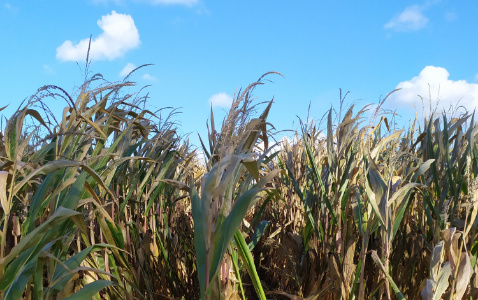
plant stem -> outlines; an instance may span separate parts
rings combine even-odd
[[[6,242],[6,235],[8,227],[9,214],[5,214],[4,219],[4,224],[1,236],[0,253],[0,261],[4,258]],[[4,266],[2,265],[0,265],[0,279],[3,278],[4,272]]]

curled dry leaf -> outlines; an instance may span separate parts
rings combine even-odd
[[[438,277],[436,289],[433,299],[436,300],[441,299],[442,294],[445,292],[449,285],[449,281],[448,280],[452,272],[451,267],[449,262],[446,262],[441,268],[439,272]]]
[[[443,248],[444,244],[441,240],[435,247],[432,253],[430,273],[431,278],[435,281],[438,279],[438,275],[442,261],[443,254]]]
[[[472,268],[470,258],[467,252],[462,252],[460,262],[458,266],[458,273],[456,281],[456,287],[455,298],[453,298],[457,300],[462,299],[462,298],[466,291],[468,285],[470,281]]]
[[[454,271],[458,261],[459,254],[458,243],[461,233],[457,232],[456,228],[454,226],[453,228],[449,228],[445,229],[441,232],[445,245],[445,252],[448,256],[448,259],[451,265],[452,271]]]
[[[434,291],[436,287],[436,283],[434,280],[428,279],[427,278],[426,284],[424,289],[422,290],[421,295],[424,300],[433,300],[434,292]]]
[[[10,215],[11,206],[11,202],[8,201],[6,190],[7,182],[8,175],[9,173],[5,171],[0,171],[0,204],[1,204],[6,215]]]

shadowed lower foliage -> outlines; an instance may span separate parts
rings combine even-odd
[[[274,145],[267,119],[274,103],[253,103],[253,92],[266,77],[281,75],[271,71],[236,95],[227,115],[218,127],[211,111],[207,139],[201,139],[204,163],[191,148],[186,138],[178,136],[172,109],[166,118],[161,117],[165,110],[153,111],[146,110],[146,97],[139,93],[127,94],[134,87],[132,82],[108,83],[98,74],[84,83],[74,97],[55,85],[43,87],[11,116],[2,132],[0,146],[0,292],[5,299],[292,299],[470,299],[478,296],[477,259],[478,166],[477,127],[473,113],[457,116],[431,114],[413,122],[407,130],[398,130],[380,107],[367,106],[356,112],[353,106],[343,110],[343,97],[338,113],[331,109],[326,116],[326,124],[310,122],[304,123],[294,137]],[[45,102],[51,97],[64,105],[63,115],[55,117]]]

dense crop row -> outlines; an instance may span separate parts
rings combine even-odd
[[[104,84],[99,75],[83,83],[74,99],[59,87],[46,86],[27,101],[9,118],[0,140],[0,198],[1,202],[0,291],[4,299],[167,299],[174,297],[213,299],[303,299],[418,299],[467,299],[478,296],[477,259],[478,251],[478,146],[475,139],[478,131],[473,114],[454,116],[431,114],[413,122],[406,132],[393,128],[379,106],[368,112],[369,106],[355,113],[354,106],[336,113],[331,109],[327,116],[327,124],[305,123],[293,139],[274,145],[267,119],[273,103],[257,104],[251,102],[252,93],[262,79],[237,94],[228,114],[218,127],[211,112],[208,138],[201,140],[205,163],[183,138],[179,137],[174,122],[144,108],[146,97],[124,93],[133,83]],[[63,114],[58,122],[44,101],[47,96],[65,102]]]

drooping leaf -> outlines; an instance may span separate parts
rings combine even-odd
[[[270,222],[271,221],[263,220],[265,221],[261,221],[256,227],[251,238],[251,240],[248,245],[249,250],[252,251],[257,244],[264,233],[266,229]]]
[[[472,271],[470,258],[467,252],[462,252],[460,259],[460,262],[458,266],[458,274],[456,280],[455,295],[455,299],[462,299],[468,287],[472,275]]]
[[[9,254],[0,260],[0,267],[4,267],[10,262],[19,254],[25,249],[37,244],[44,236],[44,233],[49,231],[61,222],[66,220],[80,213],[69,209],[59,207],[51,217],[42,224],[20,240],[20,242],[14,247],[12,249]]]
[[[82,288],[82,289],[71,296],[63,299],[65,300],[77,300],[90,299],[106,287],[114,285],[114,282],[105,280],[97,280],[88,284]]]
[[[252,202],[254,202],[256,196],[270,180],[271,180],[281,171],[277,170],[272,171],[260,181],[237,199],[236,198],[234,206],[229,214],[217,230],[214,237],[214,245],[210,263],[210,268],[209,281],[211,281],[216,275],[225,252],[232,238],[242,222],[243,219]]]

